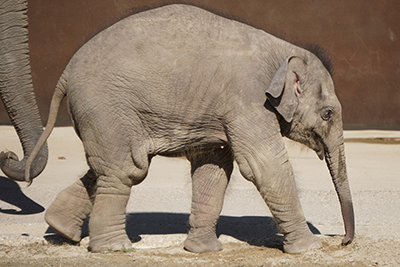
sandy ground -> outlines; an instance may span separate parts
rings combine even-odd
[[[80,244],[70,244],[44,223],[44,211],[60,191],[81,177],[87,169],[81,144],[70,127],[56,128],[49,140],[50,157],[46,170],[29,186],[8,180],[0,171],[0,266],[174,266],[400,266],[400,132],[384,131],[345,131],[346,155],[356,217],[356,240],[347,247],[340,246],[341,237],[344,233],[339,204],[325,164],[317,159],[315,153],[290,142],[287,143],[303,208],[311,230],[323,240],[323,249],[298,255],[289,255],[282,252],[282,240],[267,208],[253,185],[242,178],[236,169],[228,188],[218,228],[218,233],[225,249],[218,253],[194,254],[184,251],[182,246],[188,227],[187,223],[190,210],[191,185],[188,164],[185,160],[158,157],[154,159],[147,179],[141,184],[133,188],[127,211],[127,232],[133,243],[133,248],[123,252],[91,253],[87,251],[88,237],[84,238]],[[12,127],[0,125],[0,151],[7,149],[22,155],[18,139]]]

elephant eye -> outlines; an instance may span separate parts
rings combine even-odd
[[[322,119],[326,121],[330,121],[334,112],[333,108],[329,107],[327,107],[322,110],[321,115]]]

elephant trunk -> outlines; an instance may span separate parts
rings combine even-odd
[[[25,181],[24,175],[26,162],[43,130],[33,89],[30,66],[28,42],[27,19],[27,2],[20,0],[4,0],[0,7],[0,94],[8,114],[13,125],[16,130],[22,145],[24,153],[24,157],[20,162],[14,152],[0,152],[0,166],[5,175],[14,180],[21,181]],[[42,172],[46,165],[48,157],[47,144],[42,149],[32,165],[30,180],[37,176]]]
[[[344,223],[345,231],[345,236],[342,242],[343,246],[351,243],[354,237],[355,231],[355,227],[353,206],[350,189],[348,181],[345,158],[344,147],[344,140],[342,132],[340,134],[339,140],[333,143],[338,144],[331,148],[328,147],[325,154],[325,159],[328,167],[340,202],[343,219]]]

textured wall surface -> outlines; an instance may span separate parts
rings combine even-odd
[[[398,17],[400,10],[400,0],[351,0],[319,1],[309,0],[299,1],[293,0],[279,1],[257,0],[192,0],[183,2],[197,5],[254,26],[276,35],[285,36],[290,40],[315,43],[325,48],[331,56],[335,71],[334,79],[338,96],[342,103],[345,128],[354,128],[400,129],[400,91],[397,87],[400,81],[400,24]],[[45,123],[51,96],[57,80],[71,57],[78,48],[99,31],[129,14],[170,3],[177,3],[177,1],[155,0],[119,0],[115,1],[101,0],[29,0],[29,40],[33,81],[41,115]],[[59,125],[69,125],[70,121],[64,104],[58,118]],[[8,124],[9,120],[2,105],[0,105],[0,124]]]

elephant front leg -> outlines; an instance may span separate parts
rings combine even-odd
[[[200,153],[188,155],[188,159],[191,161],[192,183],[192,201],[191,214],[189,219],[190,229],[188,236],[184,243],[185,249],[189,251],[199,253],[215,251],[220,251],[222,246],[216,235],[216,227],[220,213],[222,209],[225,191],[231,174],[233,169],[233,160],[230,152],[230,148],[227,147],[210,150]]]
[[[90,251],[94,252],[122,250],[131,248],[132,244],[125,231],[126,219],[126,208],[130,194],[130,187],[123,184],[119,178],[110,176],[99,176],[98,183],[97,193],[89,223],[89,232],[90,238],[89,247]]]
[[[277,169],[281,171],[273,172],[275,176],[265,177],[261,183],[256,183],[257,188],[270,209],[273,216],[278,226],[279,231],[284,235],[284,239],[283,246],[284,252],[295,254],[323,247],[320,239],[311,232],[307,224],[299,199],[291,166],[289,162],[287,160]]]
[[[266,150],[261,154],[258,152],[251,155],[249,154],[245,157],[239,154],[237,161],[240,169],[245,178],[252,181],[255,185],[268,206],[278,227],[280,233],[284,235],[284,241],[283,248],[286,253],[300,253],[312,249],[322,248],[322,244],[318,237],[312,234],[306,222],[298,196],[292,169],[284,149],[282,149],[278,156],[265,156],[269,154]],[[261,144],[257,151],[263,151]]]
[[[46,211],[45,216],[46,222],[55,230],[65,237],[75,242],[79,242],[81,240],[82,230],[82,226],[87,217],[89,216],[92,210],[92,202],[94,197],[96,178],[90,170],[86,175],[76,182],[58,194],[58,196]]]
[[[241,173],[246,179],[253,182],[268,206],[277,225],[279,230],[284,236],[284,242],[283,247],[285,252],[290,253],[299,253],[311,249],[320,248],[322,245],[318,237],[314,236],[311,232],[306,222],[301,205],[299,200],[292,169],[281,133],[278,121],[265,110],[261,113],[254,110],[251,115],[243,113],[231,122],[233,123],[228,125],[228,134],[231,141],[232,150]]]

